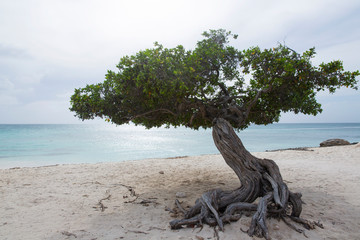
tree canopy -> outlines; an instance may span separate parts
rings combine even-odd
[[[222,29],[208,31],[203,33],[204,38],[198,42],[193,50],[186,50],[180,45],[174,48],[167,48],[156,42],[153,48],[140,51],[134,55],[122,57],[117,67],[118,72],[108,71],[105,80],[101,83],[89,85],[83,88],[76,89],[71,98],[71,110],[82,120],[100,117],[117,124],[132,122],[151,128],[166,125],[178,126],[183,125],[194,129],[211,127],[214,119],[222,118],[230,122],[232,126],[238,129],[246,128],[250,123],[261,124],[269,124],[279,120],[281,112],[290,112],[316,115],[322,111],[321,106],[316,99],[316,93],[323,90],[327,90],[331,93],[342,86],[357,89],[357,78],[359,71],[350,72],[344,70],[342,61],[338,60],[314,66],[311,60],[316,55],[314,47],[300,54],[284,45],[280,44],[273,48],[263,50],[256,46],[245,50],[239,50],[229,44],[231,39],[238,36]]]

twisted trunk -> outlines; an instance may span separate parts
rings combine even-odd
[[[241,186],[237,191],[243,188],[247,190],[247,195],[242,196],[238,196],[237,201],[252,202],[257,198],[263,196],[269,192],[273,191],[274,199],[279,206],[284,207],[289,193],[286,184],[284,183],[278,167],[274,161],[267,159],[261,159],[257,158],[247,151],[230,124],[225,119],[218,119],[213,129],[213,136],[215,144],[222,155],[225,161],[236,174],[240,180]]]
[[[266,219],[268,216],[277,217],[283,219],[286,223],[297,231],[302,232],[302,230],[297,228],[286,220],[287,217],[300,223],[308,229],[313,228],[315,224],[299,218],[302,210],[301,194],[290,192],[286,184],[284,183],[278,167],[274,161],[267,159],[259,159],[246,150],[230,123],[223,119],[217,119],[213,128],[213,137],[215,144],[222,155],[225,161],[236,174],[240,181],[240,187],[232,191],[223,191],[220,189],[213,190],[205,193],[196,201],[195,205],[185,214],[184,219],[178,220],[173,220],[170,224],[173,229],[180,228],[185,225],[190,226],[206,223],[212,226],[217,225],[222,231],[224,222],[228,222],[238,220],[241,216],[241,212],[246,211],[255,211],[248,233],[250,236],[255,235],[269,239],[268,231],[266,225]],[[258,204],[252,203],[261,196]]]

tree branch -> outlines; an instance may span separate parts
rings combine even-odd
[[[145,117],[146,117],[146,115],[152,114],[158,112],[163,112],[168,113],[176,117],[178,115],[173,112],[169,110],[164,108],[160,108],[160,109],[153,110],[137,115],[134,116],[129,118],[128,121],[129,122],[135,120],[136,118]]]
[[[266,93],[270,91],[271,91],[272,87],[271,83],[270,86],[267,88],[258,90],[257,94],[256,95],[252,101],[250,101],[249,105],[248,105],[244,114],[244,118],[243,121],[245,121],[248,117],[252,107],[254,106],[260,97],[260,96],[262,93]]]
[[[222,91],[224,92],[225,96],[229,96],[229,93],[224,83],[219,81],[218,84]]]

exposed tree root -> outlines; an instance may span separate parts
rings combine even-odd
[[[180,210],[185,212],[185,217],[182,219],[177,219],[170,222],[171,229],[178,229],[184,226],[191,227],[201,227],[205,224],[216,227],[217,225],[220,231],[224,231],[224,224],[239,220],[244,212],[253,212],[250,228],[245,232],[250,236],[264,237],[266,239],[270,239],[266,221],[267,218],[275,218],[283,220],[289,227],[296,231],[305,235],[305,230],[294,225],[291,221],[301,225],[308,230],[313,229],[317,226],[323,228],[323,226],[318,222],[312,222],[293,215],[297,215],[298,211],[295,206],[292,205],[292,202],[296,203],[301,202],[301,194],[297,194],[291,193],[289,199],[291,199],[284,204],[284,208],[275,203],[274,196],[274,192],[269,192],[259,200],[258,204],[243,202],[237,202],[229,204],[228,206],[219,208],[221,206],[221,196],[230,193],[218,189],[204,193],[197,201],[195,205],[190,210],[186,211],[182,208],[179,202],[176,203]]]
[[[205,193],[195,202],[195,205],[186,212],[183,219],[170,221],[170,225],[172,229],[176,229],[186,226],[190,227],[201,226],[205,223],[211,226],[218,226],[220,231],[224,231],[224,224],[239,220],[244,212],[253,212],[250,228],[246,231],[250,236],[264,237],[266,239],[270,239],[266,222],[267,218],[275,218],[283,220],[287,225],[296,231],[304,234],[305,231],[295,226],[291,221],[301,225],[306,229],[314,229],[316,225],[322,227],[321,224],[305,220],[299,217],[302,211],[301,193],[292,193],[283,180],[278,167],[274,161],[267,159],[261,159],[257,158],[247,151],[229,123],[223,119],[217,119],[213,128],[213,136],[215,144],[219,150],[228,166],[233,169],[240,181],[241,187],[232,191],[224,191],[220,189],[216,189]],[[254,203],[256,199],[260,199],[257,204]]]

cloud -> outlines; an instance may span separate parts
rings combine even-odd
[[[14,91],[14,85],[12,82],[5,78],[0,78],[0,105],[14,105],[18,103],[17,98],[14,96],[12,96],[12,92]]]
[[[332,95],[325,95],[318,98],[318,101],[322,104],[323,112],[315,116],[300,114],[295,115],[291,113],[283,113],[280,122],[285,123],[299,123],[297,122],[312,123],[316,122],[323,123],[358,123],[360,118],[360,112],[356,110],[360,108],[360,103],[359,99],[358,94],[346,95],[340,93],[336,93]]]
[[[3,107],[9,106],[11,107],[15,107],[19,104],[21,103],[21,98],[22,100],[23,96],[28,94],[34,90],[31,87],[27,88],[16,88],[14,83],[5,78],[0,78],[0,105]],[[8,113],[6,113],[2,116],[8,116]]]
[[[6,46],[0,43],[0,59],[9,58],[13,58],[17,59],[22,58],[28,58],[29,56],[25,50],[17,48],[10,46]]]
[[[0,78],[0,92],[5,92],[10,91],[14,89],[14,84],[12,82],[5,78]]]
[[[0,122],[5,123],[19,124],[24,123],[34,124],[49,123],[80,123],[81,121],[73,117],[73,113],[69,111],[70,104],[68,98],[68,94],[64,94],[59,96],[56,96],[54,100],[47,100],[33,101],[26,103],[20,103],[14,98],[10,96],[4,96],[0,95]],[[2,101],[7,101],[4,105]],[[15,102],[11,103],[12,100],[15,100]]]
[[[3,95],[0,95],[0,105],[5,106],[13,106],[18,104],[18,101],[16,97],[15,96],[5,95],[1,94]],[[5,114],[4,115],[5,117]]]
[[[354,71],[359,69],[358,56],[356,53],[360,52],[360,31],[358,31],[359,35],[359,39],[352,40],[345,42],[336,44],[318,49],[316,50],[317,52],[316,63],[318,64],[322,62],[326,62],[334,60],[342,60],[344,65],[345,69],[349,70]],[[360,27],[360,22],[359,25]]]
[[[1,91],[1,99],[4,104],[0,108],[0,123],[16,119],[36,121],[35,116],[39,116],[38,122],[68,120],[69,114],[66,104],[70,99],[60,99],[59,95],[72,92],[75,87],[80,87],[86,84],[102,81],[108,68],[114,70],[121,56],[133,54],[142,49],[150,48],[156,40],[169,48],[181,44],[188,48],[193,48],[203,31],[210,29],[224,28],[238,34],[240,38],[233,44],[240,49],[245,49],[251,46],[258,45],[263,48],[273,47],[278,42],[283,42],[300,52],[315,46],[318,53],[314,63],[336,59],[343,59],[345,67],[354,70],[359,67],[356,52],[360,52],[360,17],[358,13],[360,9],[360,2],[356,0],[337,1],[333,0],[303,1],[269,0],[187,0],[179,1],[157,0],[152,1],[142,0],[125,1],[121,0],[69,0],[57,1],[35,0],[20,0],[16,1],[0,1],[0,86],[9,90]],[[42,107],[53,114],[54,118],[44,116],[39,111]],[[30,109],[39,114],[29,117]],[[55,112],[51,105],[62,109]],[[17,118],[11,117],[10,113],[14,114]],[[354,105],[348,104],[349,108]]]

